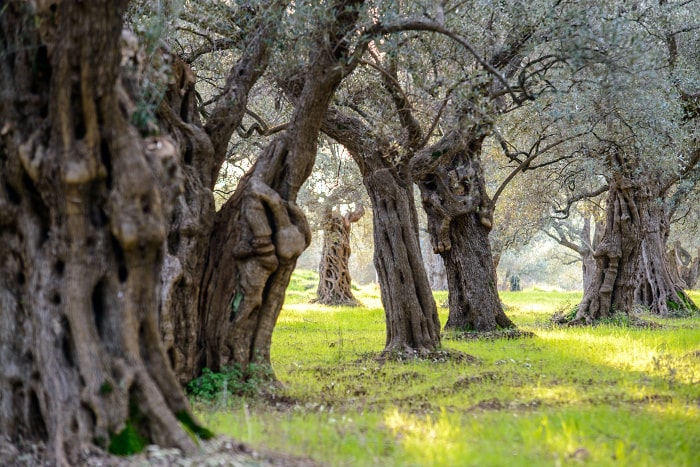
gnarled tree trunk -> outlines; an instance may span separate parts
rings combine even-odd
[[[479,160],[482,142],[485,136],[483,129],[475,128],[475,132],[465,135],[453,132],[431,147],[421,151],[411,162],[413,175],[421,191],[423,205],[428,217],[428,226],[434,251],[442,256],[447,271],[450,309],[446,328],[481,332],[513,327],[513,323],[505,314],[498,296],[497,279],[488,236],[492,225],[492,204],[486,192],[482,166]]]
[[[327,305],[335,305],[358,306],[359,303],[352,293],[349,267],[350,247],[350,236],[352,223],[359,221],[364,214],[364,208],[361,204],[356,210],[342,215],[330,209],[325,213],[322,224],[324,240],[319,271],[319,283],[316,302]]]
[[[640,212],[642,224],[641,258],[639,279],[635,297],[636,302],[649,308],[652,313],[662,316],[670,316],[696,310],[696,306],[684,290],[685,284],[676,269],[672,268],[666,252],[666,245],[670,228],[668,216],[665,207],[665,194],[661,187],[660,178],[649,177],[644,186],[645,191],[649,201]]]
[[[336,1],[329,7],[329,21],[318,26],[292,119],[285,132],[274,140],[259,156],[254,166],[240,182],[233,196],[216,215],[213,234],[210,240],[201,292],[200,311],[204,325],[201,337],[204,351],[200,358],[201,364],[215,371],[228,364],[237,364],[244,368],[251,362],[270,363],[270,349],[272,333],[283,303],[285,291],[298,257],[310,242],[310,231],[305,217],[295,202],[299,188],[308,177],[314,165],[319,128],[333,93],[345,74],[349,72],[347,38],[358,16],[357,8],[362,2],[358,0]]]
[[[676,242],[668,254],[669,267],[674,270],[674,274],[682,280],[686,288],[690,289],[694,289],[700,276],[700,248],[696,251],[695,258],[677,242]]]
[[[578,323],[582,322],[589,323],[611,316],[614,312],[629,313],[632,308],[639,264],[642,233],[644,227],[640,213],[650,202],[648,195],[637,185],[628,178],[619,173],[614,176],[610,184],[606,206],[606,220],[603,235],[594,253],[597,264],[596,274],[581,302],[573,322]]]
[[[176,199],[169,221],[164,266],[161,275],[161,301],[159,318],[161,333],[168,356],[182,385],[199,375],[203,367],[200,350],[204,344],[201,330],[204,325],[204,318],[200,305],[202,279],[206,265],[207,251],[214,226],[215,213],[213,191],[221,167],[226,158],[228,144],[235,129],[239,127],[246,112],[249,92],[267,67],[270,48],[274,41],[280,15],[286,7],[285,2],[273,0],[268,2],[259,2],[255,7],[261,9],[250,24],[240,59],[231,67],[224,87],[211,114],[204,125],[200,120],[195,98],[194,77],[188,65],[175,57],[173,64],[174,76],[157,113],[162,129],[175,138],[179,146],[175,168],[182,176],[182,194]]]
[[[76,465],[83,450],[93,445],[128,454],[135,447],[123,441],[130,433],[148,442],[194,451],[196,445],[177,420],[203,435],[207,433],[196,424],[162,346],[158,325],[158,294],[169,205],[179,189],[178,177],[168,172],[176,147],[168,137],[143,139],[129,121],[131,104],[119,85],[120,37],[125,2],[92,1],[88,2],[3,2],[0,17],[0,67],[2,139],[0,146],[0,418],[0,434],[13,440],[46,441],[51,464]]]
[[[368,171],[363,180],[373,206],[374,226],[374,263],[377,271],[386,320],[387,334],[384,353],[388,355],[420,355],[429,353],[437,348],[440,342],[440,327],[436,306],[423,265],[419,242],[417,218],[412,193],[412,184],[406,174],[402,176],[391,167]]]

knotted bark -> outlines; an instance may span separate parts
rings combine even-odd
[[[329,6],[328,20],[317,27],[310,50],[309,60],[302,78],[296,106],[289,125],[259,156],[255,164],[239,184],[233,196],[216,215],[213,235],[210,239],[201,291],[199,311],[204,323],[201,339],[203,352],[199,359],[201,364],[215,371],[226,365],[235,363],[244,368],[252,361],[270,365],[270,349],[272,333],[283,303],[285,291],[298,257],[310,242],[310,230],[305,217],[296,204],[297,191],[310,174],[314,164],[319,130],[330,99],[341,80],[350,71],[348,38],[355,26],[361,1],[350,0],[337,2]]]
[[[594,255],[597,265],[596,275],[580,304],[572,323],[590,323],[610,316],[616,312],[629,313],[632,308],[639,264],[642,233],[642,219],[639,212],[649,201],[639,186],[634,184],[629,178],[619,174],[614,177],[609,186],[607,202],[605,229],[600,242],[596,248]]]
[[[422,202],[428,218],[428,227],[434,252],[441,254],[447,272],[450,310],[445,328],[480,332],[513,327],[513,323],[505,314],[498,296],[496,272],[488,238],[492,225],[493,207],[486,191],[483,170],[480,161],[481,146],[486,135],[486,129],[476,126],[462,135],[460,131],[450,133],[433,146],[419,152],[411,162],[412,173],[421,191]]]
[[[169,205],[180,190],[179,176],[170,172],[178,146],[168,137],[144,139],[130,123],[130,102],[120,82],[120,36],[125,2],[4,2],[0,16],[0,84],[2,88],[0,162],[0,357],[0,434],[14,441],[47,442],[50,464],[77,465],[81,452],[95,445],[125,454],[138,447],[124,440],[128,438],[193,451],[196,444],[181,426],[180,421],[202,437],[208,433],[195,422],[163,348],[158,329],[159,286]]]
[[[342,215],[329,209],[324,215],[322,226],[324,240],[319,269],[319,283],[316,302],[327,305],[335,305],[358,306],[359,302],[353,295],[351,287],[351,278],[349,268],[351,224],[360,220],[364,213],[364,208],[361,204],[356,210]]]

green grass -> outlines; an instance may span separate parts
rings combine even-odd
[[[421,361],[377,363],[372,357],[382,350],[385,341],[384,316],[376,286],[355,291],[364,306],[359,308],[331,307],[307,304],[316,291],[313,273],[295,274],[273,338],[272,359],[275,372],[284,386],[270,398],[229,398],[227,408],[217,404],[200,407],[199,415],[210,428],[261,448],[303,456],[336,466],[569,465],[700,466],[700,318],[661,320],[659,330],[603,325],[595,327],[558,328],[547,320],[556,309],[576,304],[581,294],[533,291],[500,294],[509,315],[521,329],[533,331],[537,337],[514,340],[462,341],[443,339],[443,346],[476,356],[476,362],[429,362]],[[445,293],[436,293],[437,304],[445,301]],[[448,310],[440,309],[443,324]],[[700,304],[700,293],[690,294]]]

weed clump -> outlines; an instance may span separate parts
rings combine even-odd
[[[188,383],[187,388],[188,393],[195,398],[209,402],[213,401],[222,395],[245,396],[252,397],[267,391],[272,387],[271,382],[275,379],[271,368],[267,365],[251,363],[246,368],[244,372],[239,365],[235,364],[223,367],[221,372],[213,372],[208,368],[204,368],[201,375]]]

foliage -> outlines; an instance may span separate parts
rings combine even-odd
[[[332,308],[300,302],[285,305],[273,338],[272,359],[276,373],[284,385],[271,402],[246,397],[234,398],[227,411],[202,410],[201,416],[213,429],[258,446],[310,457],[330,465],[547,465],[587,463],[591,465],[693,465],[700,462],[700,455],[694,448],[700,441],[698,401],[700,397],[700,323],[697,318],[667,320],[650,317],[664,326],[659,328],[624,327],[610,323],[592,327],[553,327],[547,318],[559,307],[580,301],[581,294],[531,290],[500,294],[519,328],[536,334],[528,339],[444,340],[444,347],[472,354],[476,360],[437,362],[412,361],[379,363],[373,359],[384,343],[384,317],[376,287],[364,287],[357,293],[365,308]],[[444,291],[435,296],[444,300]]]
[[[138,432],[129,419],[127,421],[124,428],[118,433],[111,437],[108,451],[113,454],[124,456],[135,454],[142,451],[146,446],[146,440]]]
[[[195,398],[207,401],[212,401],[220,397],[229,395],[244,396],[254,396],[267,389],[266,383],[270,382],[272,375],[272,371],[267,365],[252,363],[243,371],[238,364],[224,366],[221,372],[214,372],[207,368],[203,368],[202,375],[188,383],[187,388],[188,393]]]

